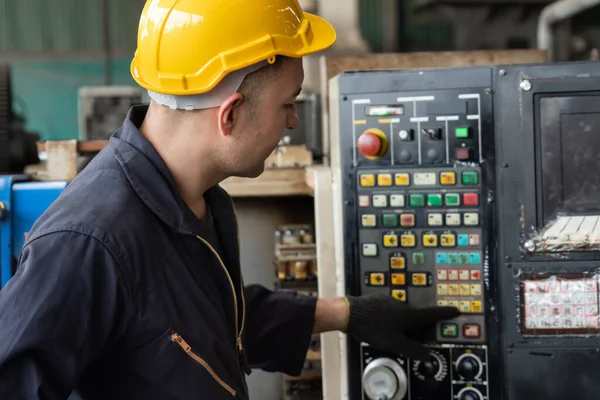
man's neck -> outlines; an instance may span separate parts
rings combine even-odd
[[[203,195],[207,190],[224,179],[218,171],[209,164],[210,152],[207,147],[206,156],[196,154],[192,156],[189,152],[198,149],[204,149],[202,145],[197,142],[192,145],[186,141],[187,136],[183,132],[179,133],[164,125],[160,119],[153,117],[150,112],[139,130],[150,142],[166,164],[177,186],[179,194],[189,207],[199,219],[204,219],[206,215],[206,203]],[[207,160],[207,165],[197,165],[192,161],[200,159]],[[185,129],[185,126],[179,126],[180,129]]]

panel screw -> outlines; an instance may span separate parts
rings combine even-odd
[[[520,88],[525,91],[530,91],[532,86],[530,81],[528,80],[522,80],[520,84]]]
[[[506,74],[506,70],[504,69],[500,69],[499,73],[502,77],[503,76]]]

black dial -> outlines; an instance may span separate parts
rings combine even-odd
[[[440,364],[437,358],[432,355],[428,360],[419,364],[418,369],[418,373],[427,378],[433,378],[439,372],[440,368]]]
[[[479,361],[475,356],[471,355],[464,355],[466,356],[461,356],[458,360],[456,369],[459,375],[464,379],[468,381],[473,380],[479,375],[481,365]]]
[[[482,396],[479,392],[472,389],[465,389],[467,390],[463,391],[459,397],[459,400],[482,400]]]

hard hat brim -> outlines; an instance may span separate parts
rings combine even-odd
[[[316,53],[327,49],[335,43],[336,39],[336,32],[333,26],[324,19],[313,14],[307,13],[305,11],[304,16],[310,23],[314,34],[314,38],[310,45],[303,47],[299,51],[289,54],[279,54],[282,55],[292,57],[301,57]]]

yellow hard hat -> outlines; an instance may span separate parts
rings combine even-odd
[[[131,74],[138,84],[148,90],[167,95],[193,95],[209,92],[229,73],[266,60],[273,63],[276,55],[298,58],[329,48],[336,40],[335,28],[322,18],[303,12],[297,0],[147,0],[140,19],[136,51],[131,66]]]

